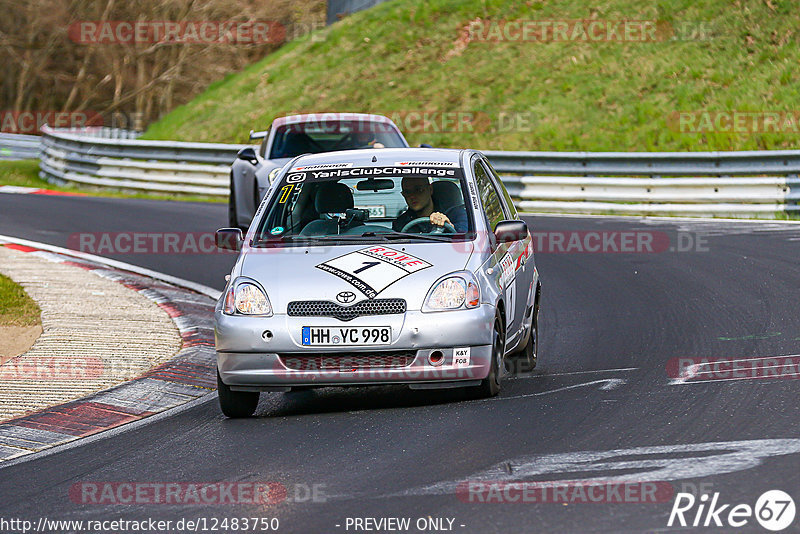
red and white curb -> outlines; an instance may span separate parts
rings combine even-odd
[[[0,185],[0,193],[11,194],[32,194],[41,195],[64,196],[88,196],[82,193],[58,191],[31,187],[7,185]]]
[[[151,369],[136,379],[73,401],[50,407],[0,423],[0,463],[52,447],[70,442],[150,416],[195,400],[214,391],[216,387],[213,311],[219,291],[122,263],[15,238],[0,236],[0,244],[20,251],[46,256],[50,260],[80,267],[132,289],[154,302],[169,314],[179,331],[182,339],[182,348],[172,359]]]

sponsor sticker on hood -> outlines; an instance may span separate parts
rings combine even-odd
[[[320,264],[315,267],[346,281],[370,299],[374,298],[387,287],[404,277],[408,275],[432,266],[431,264],[419,258],[397,250],[382,246],[371,246],[366,248],[343,255]]]
[[[338,163],[316,164],[293,167],[290,172],[297,172],[317,170],[328,169],[332,169],[351,168],[353,165],[352,161],[347,163]]]
[[[405,161],[401,162],[395,162],[394,165],[399,166],[408,166],[431,167],[455,167],[458,165],[454,162],[428,161]]]

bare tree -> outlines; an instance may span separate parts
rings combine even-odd
[[[141,0],[136,2],[65,0],[0,0],[0,49],[6,60],[4,76],[0,80],[0,111],[90,111],[101,113],[107,123],[112,115],[139,118],[142,127],[189,100],[214,81],[240,69],[276,49],[283,42],[191,40],[184,42],[146,39],[142,42],[83,42],[78,24],[90,22],[98,28],[114,28],[118,22],[177,23],[181,29],[198,27],[200,22],[222,23],[228,21],[241,23],[271,21],[289,30],[289,37],[297,33],[290,30],[298,25],[308,28],[321,26],[325,17],[325,0],[274,0],[263,2],[248,0]]]

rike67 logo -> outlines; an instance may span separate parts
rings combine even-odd
[[[667,526],[720,527],[729,527],[738,528],[749,524],[753,517],[764,528],[771,531],[782,531],[791,525],[795,519],[796,509],[792,497],[782,490],[771,490],[762,494],[757,500],[754,507],[743,503],[733,505],[720,502],[720,493],[716,492],[709,498],[709,494],[704,494],[698,499],[691,493],[677,493],[670,515]]]

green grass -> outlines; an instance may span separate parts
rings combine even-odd
[[[171,200],[203,202],[227,202],[227,197],[216,197],[192,195],[146,193],[129,190],[116,190],[91,186],[73,185],[62,186],[51,184],[39,177],[39,160],[20,160],[18,161],[0,161],[0,185],[11,185],[38,188],[71,193],[77,193],[92,196],[122,198],[140,198],[160,200]]]
[[[23,288],[4,275],[0,275],[0,326],[33,326],[40,323],[40,311],[38,306],[27,294]]]
[[[653,151],[783,149],[798,147],[798,133],[706,134],[681,133],[667,121],[673,111],[795,111],[800,100],[800,31],[800,12],[791,0],[661,0],[653,3],[630,0],[602,0],[588,4],[575,0],[517,2],[510,0],[396,0],[353,15],[309,37],[290,43],[242,71],[217,82],[191,102],[178,108],[150,127],[145,138],[221,142],[245,142],[250,129],[264,129],[275,117],[294,112],[357,111],[387,114],[427,111],[471,113],[480,118],[473,131],[417,131],[408,124],[399,124],[412,145],[427,141],[435,146],[514,150]],[[484,20],[568,20],[597,18],[604,20],[659,20],[678,28],[677,37],[658,42],[468,42],[458,39],[470,21],[479,17]],[[530,124],[499,129],[500,116],[517,113]]]

